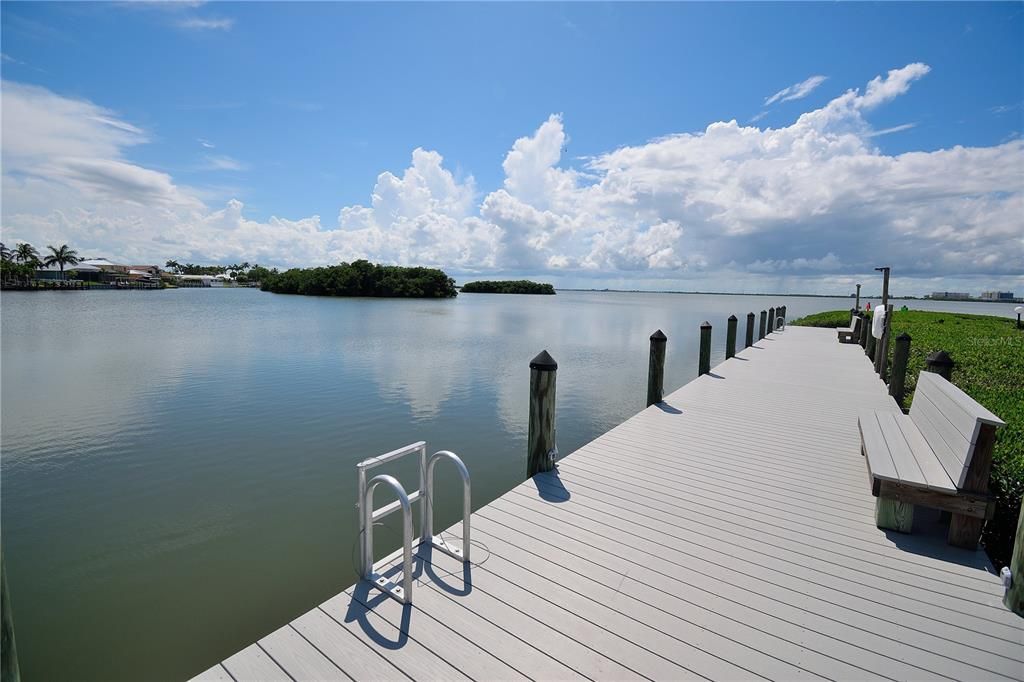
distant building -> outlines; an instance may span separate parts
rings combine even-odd
[[[75,265],[66,265],[62,273],[59,266],[54,264],[37,268],[35,275],[36,279],[45,280],[77,280],[98,282],[103,281],[103,272],[100,268],[84,263],[80,263]]]
[[[933,300],[970,300],[971,297],[969,293],[963,292],[932,292],[929,298]]]
[[[1014,293],[1012,292],[986,291],[981,294],[980,298],[984,300],[1003,301],[1011,302],[1015,300]]]

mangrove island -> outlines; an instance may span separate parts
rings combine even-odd
[[[461,291],[467,293],[527,294],[554,295],[555,291],[552,285],[547,283],[540,283],[527,280],[505,280],[503,281],[479,281],[466,283],[462,286]]]
[[[457,296],[454,280],[440,269],[373,264],[365,260],[358,260],[351,263],[343,263],[333,266],[306,268],[294,268],[280,273],[270,272],[262,277],[261,290],[277,293],[323,296],[342,296],[420,298],[451,298]]]

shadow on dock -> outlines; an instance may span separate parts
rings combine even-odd
[[[884,531],[886,538],[896,547],[905,552],[978,570],[989,575],[996,574],[983,549],[972,550],[953,547],[946,542],[949,526],[949,522],[941,517],[939,510],[917,507],[915,516],[912,535],[890,530]]]
[[[397,627],[397,639],[391,639],[375,627],[368,615],[373,609],[383,601],[391,599],[391,597],[375,589],[365,580],[361,580],[353,587],[353,594],[345,618],[345,622],[355,622],[369,639],[376,644],[386,649],[395,650],[400,649],[405,646],[409,639],[408,635],[412,610],[412,605],[402,605],[402,613],[401,620]],[[389,574],[401,569],[401,565],[388,571]],[[393,627],[385,621],[380,622],[387,624],[388,631],[392,631]]]
[[[560,503],[568,501],[571,497],[571,493],[566,489],[560,478],[558,471],[557,468],[549,472],[544,472],[536,474],[532,479],[537,489],[538,494],[540,498],[547,502]]]
[[[397,626],[397,638],[390,638],[374,625],[368,614],[392,598],[373,587],[365,580],[359,580],[354,587],[344,620],[348,622],[355,622],[370,640],[381,647],[391,650],[401,649],[408,643],[413,605],[403,603],[400,622],[396,624],[386,617],[379,622],[391,633]],[[462,563],[459,571],[439,569],[433,563],[433,547],[422,545],[413,554],[413,580],[419,584],[424,578],[443,591],[454,596],[467,596],[473,591],[472,563]],[[397,582],[400,578],[403,564],[399,563],[383,571],[382,575]],[[458,575],[461,579],[461,586],[451,584],[447,579]]]

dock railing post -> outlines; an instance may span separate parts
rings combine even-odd
[[[667,339],[664,333],[659,329],[650,336],[649,372],[648,377],[647,406],[662,402],[663,397],[664,373]]]
[[[735,315],[730,315],[727,322],[726,351],[726,359],[734,357],[736,352],[737,319]]]
[[[528,446],[527,477],[531,477],[537,473],[553,470],[554,466],[551,454],[555,447],[555,422],[557,362],[544,350],[530,362],[530,392]]]
[[[1022,503],[1018,521],[1009,569],[1011,582],[1004,595],[1003,602],[1005,606],[1018,615],[1024,616],[1024,505]]]
[[[699,366],[698,377],[710,372],[710,362],[712,325],[706,321],[700,326]]]
[[[948,381],[951,381],[951,373],[955,363],[947,352],[943,350],[939,350],[928,355],[926,359],[926,371],[932,372],[938,374]]]
[[[905,380],[912,337],[905,332],[895,338],[892,368],[889,384],[889,395],[893,397],[902,409],[905,392]]]
[[[787,311],[787,305],[783,305],[781,308],[781,316],[784,325],[788,322]]]
[[[758,340],[761,340],[765,338],[767,310],[762,310],[760,313],[759,327],[758,334]]]
[[[747,314],[747,323],[745,337],[745,347],[749,347],[753,345],[753,342],[755,314],[751,312]]]
[[[855,307],[859,312],[860,306],[860,293],[862,284],[858,283],[856,286],[856,300]]]
[[[859,344],[865,349],[867,342],[867,338],[870,334],[869,325],[869,318],[865,312],[860,312],[859,315],[861,323],[859,340]]]
[[[865,355],[873,361],[875,358],[875,351],[877,339],[874,336],[870,329],[871,325],[871,321],[867,324],[869,326],[867,338],[865,346]]]
[[[775,307],[770,307],[767,312],[767,333],[770,334],[774,331],[775,317]]]

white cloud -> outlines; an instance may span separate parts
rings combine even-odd
[[[219,208],[206,206],[203,190],[178,186],[169,175],[131,163],[128,152],[146,140],[146,133],[98,105],[27,86],[4,82],[3,225],[4,241],[66,242],[88,251],[140,262],[245,260],[276,265],[315,265],[363,257],[384,262],[438,266],[455,273],[501,272],[530,274],[595,285],[733,290],[832,289],[870,272],[882,252],[902,280],[922,282],[920,291],[934,289],[942,278],[959,281],[985,277],[984,287],[1024,285],[1024,140],[1014,139],[992,147],[959,147],[887,156],[872,143],[873,137],[907,127],[875,131],[864,117],[873,109],[903,94],[929,67],[913,63],[845,93],[778,130],[716,121],[697,133],[675,134],[599,154],[575,168],[562,160],[568,137],[562,115],[551,115],[534,133],[517,139],[503,161],[505,178],[500,189],[481,194],[472,177],[456,177],[437,151],[415,149],[406,170],[380,173],[366,204],[340,207],[336,224],[319,218],[251,220],[236,199]]]
[[[879,130],[875,130],[865,134],[865,136],[871,138],[900,132],[914,128],[918,124],[914,123],[907,123]]]
[[[215,145],[211,142],[205,139],[201,138],[197,138],[197,142],[204,148],[211,149],[215,148]]]
[[[814,90],[827,80],[827,76],[819,75],[814,75],[799,83],[787,87],[766,98],[764,105],[769,106],[777,102],[782,102],[801,99],[807,96]]]
[[[203,167],[206,170],[242,171],[246,169],[245,164],[227,155],[206,155]],[[202,145],[211,147],[213,145]]]
[[[189,17],[179,20],[176,24],[178,27],[186,29],[203,31],[208,30],[230,30],[234,24],[234,20],[229,18],[205,17]]]

